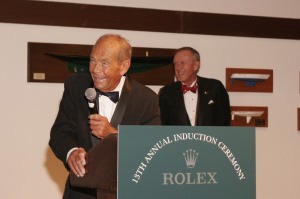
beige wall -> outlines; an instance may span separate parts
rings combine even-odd
[[[133,46],[146,47],[175,48],[185,45],[192,45],[200,51],[202,59],[201,75],[220,79],[225,84],[225,67],[261,68],[273,69],[274,75],[274,93],[230,93],[231,105],[269,106],[269,128],[257,128],[256,144],[257,166],[257,199],[298,199],[300,195],[299,183],[300,179],[300,154],[300,133],[297,129],[296,108],[300,106],[299,79],[300,65],[299,61],[300,41],[292,40],[267,39],[197,35],[128,31],[70,28],[0,23],[1,42],[0,51],[1,64],[0,81],[1,96],[0,111],[1,130],[0,139],[0,150],[2,154],[0,168],[1,173],[0,192],[0,198],[41,198],[46,199],[61,198],[66,173],[63,166],[54,156],[48,147],[49,131],[56,115],[64,84],[46,83],[27,83],[27,42],[41,42],[93,44],[99,35],[112,32],[121,34],[130,40]],[[188,0],[182,5],[182,1],[176,0],[127,1],[123,0],[107,1],[78,1],[72,2],[80,2],[117,5],[183,10],[261,15],[300,18],[300,12],[295,10],[300,6],[300,1],[285,0],[273,2],[272,0],[237,1]],[[152,87],[157,91],[160,87]]]

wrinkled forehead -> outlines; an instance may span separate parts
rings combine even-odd
[[[175,57],[176,55],[180,57],[183,56],[188,56],[195,60],[196,61],[200,61],[200,55],[198,51],[190,47],[184,47],[182,48],[176,51],[178,52],[175,53]]]
[[[98,41],[94,46],[91,52],[91,57],[97,57],[95,58],[106,56],[112,56],[117,57],[120,51],[120,47],[119,43],[112,40],[113,41],[105,40],[101,40],[103,41]]]
[[[104,37],[106,38],[98,39],[93,48],[93,50],[97,49],[101,48],[99,49],[103,48],[107,49],[112,48],[117,49],[115,48],[120,48],[120,43],[116,38],[112,37]]]
[[[119,62],[120,61],[126,60],[131,58],[131,47],[129,43],[121,37],[116,36],[112,35],[113,36],[106,36],[97,40],[96,44],[95,44],[91,53],[91,57],[92,55],[97,56],[101,55],[112,56],[116,56],[116,60],[117,58]]]
[[[175,62],[190,61],[196,61],[195,57],[194,57],[192,52],[188,50],[181,50],[183,51],[178,51],[174,56],[173,60],[174,64]]]

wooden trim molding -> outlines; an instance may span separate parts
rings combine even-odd
[[[0,10],[0,22],[42,25],[63,26],[89,28],[116,29],[122,30],[145,31],[196,34],[234,36],[269,38],[288,39],[300,40],[300,19],[267,17],[239,15],[206,13],[151,9],[109,6],[54,2],[30,1],[6,1],[1,3]]]

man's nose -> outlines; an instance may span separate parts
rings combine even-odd
[[[103,67],[102,67],[101,63],[97,62],[91,66],[92,71],[91,69],[91,71],[97,73],[102,72],[103,71]]]
[[[175,70],[181,70],[183,68],[183,64],[176,64],[175,66]]]

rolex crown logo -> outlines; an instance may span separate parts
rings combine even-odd
[[[186,164],[187,167],[190,168],[194,168],[195,166],[198,155],[198,154],[195,150],[191,149],[187,149],[189,150],[186,150],[183,154]]]

